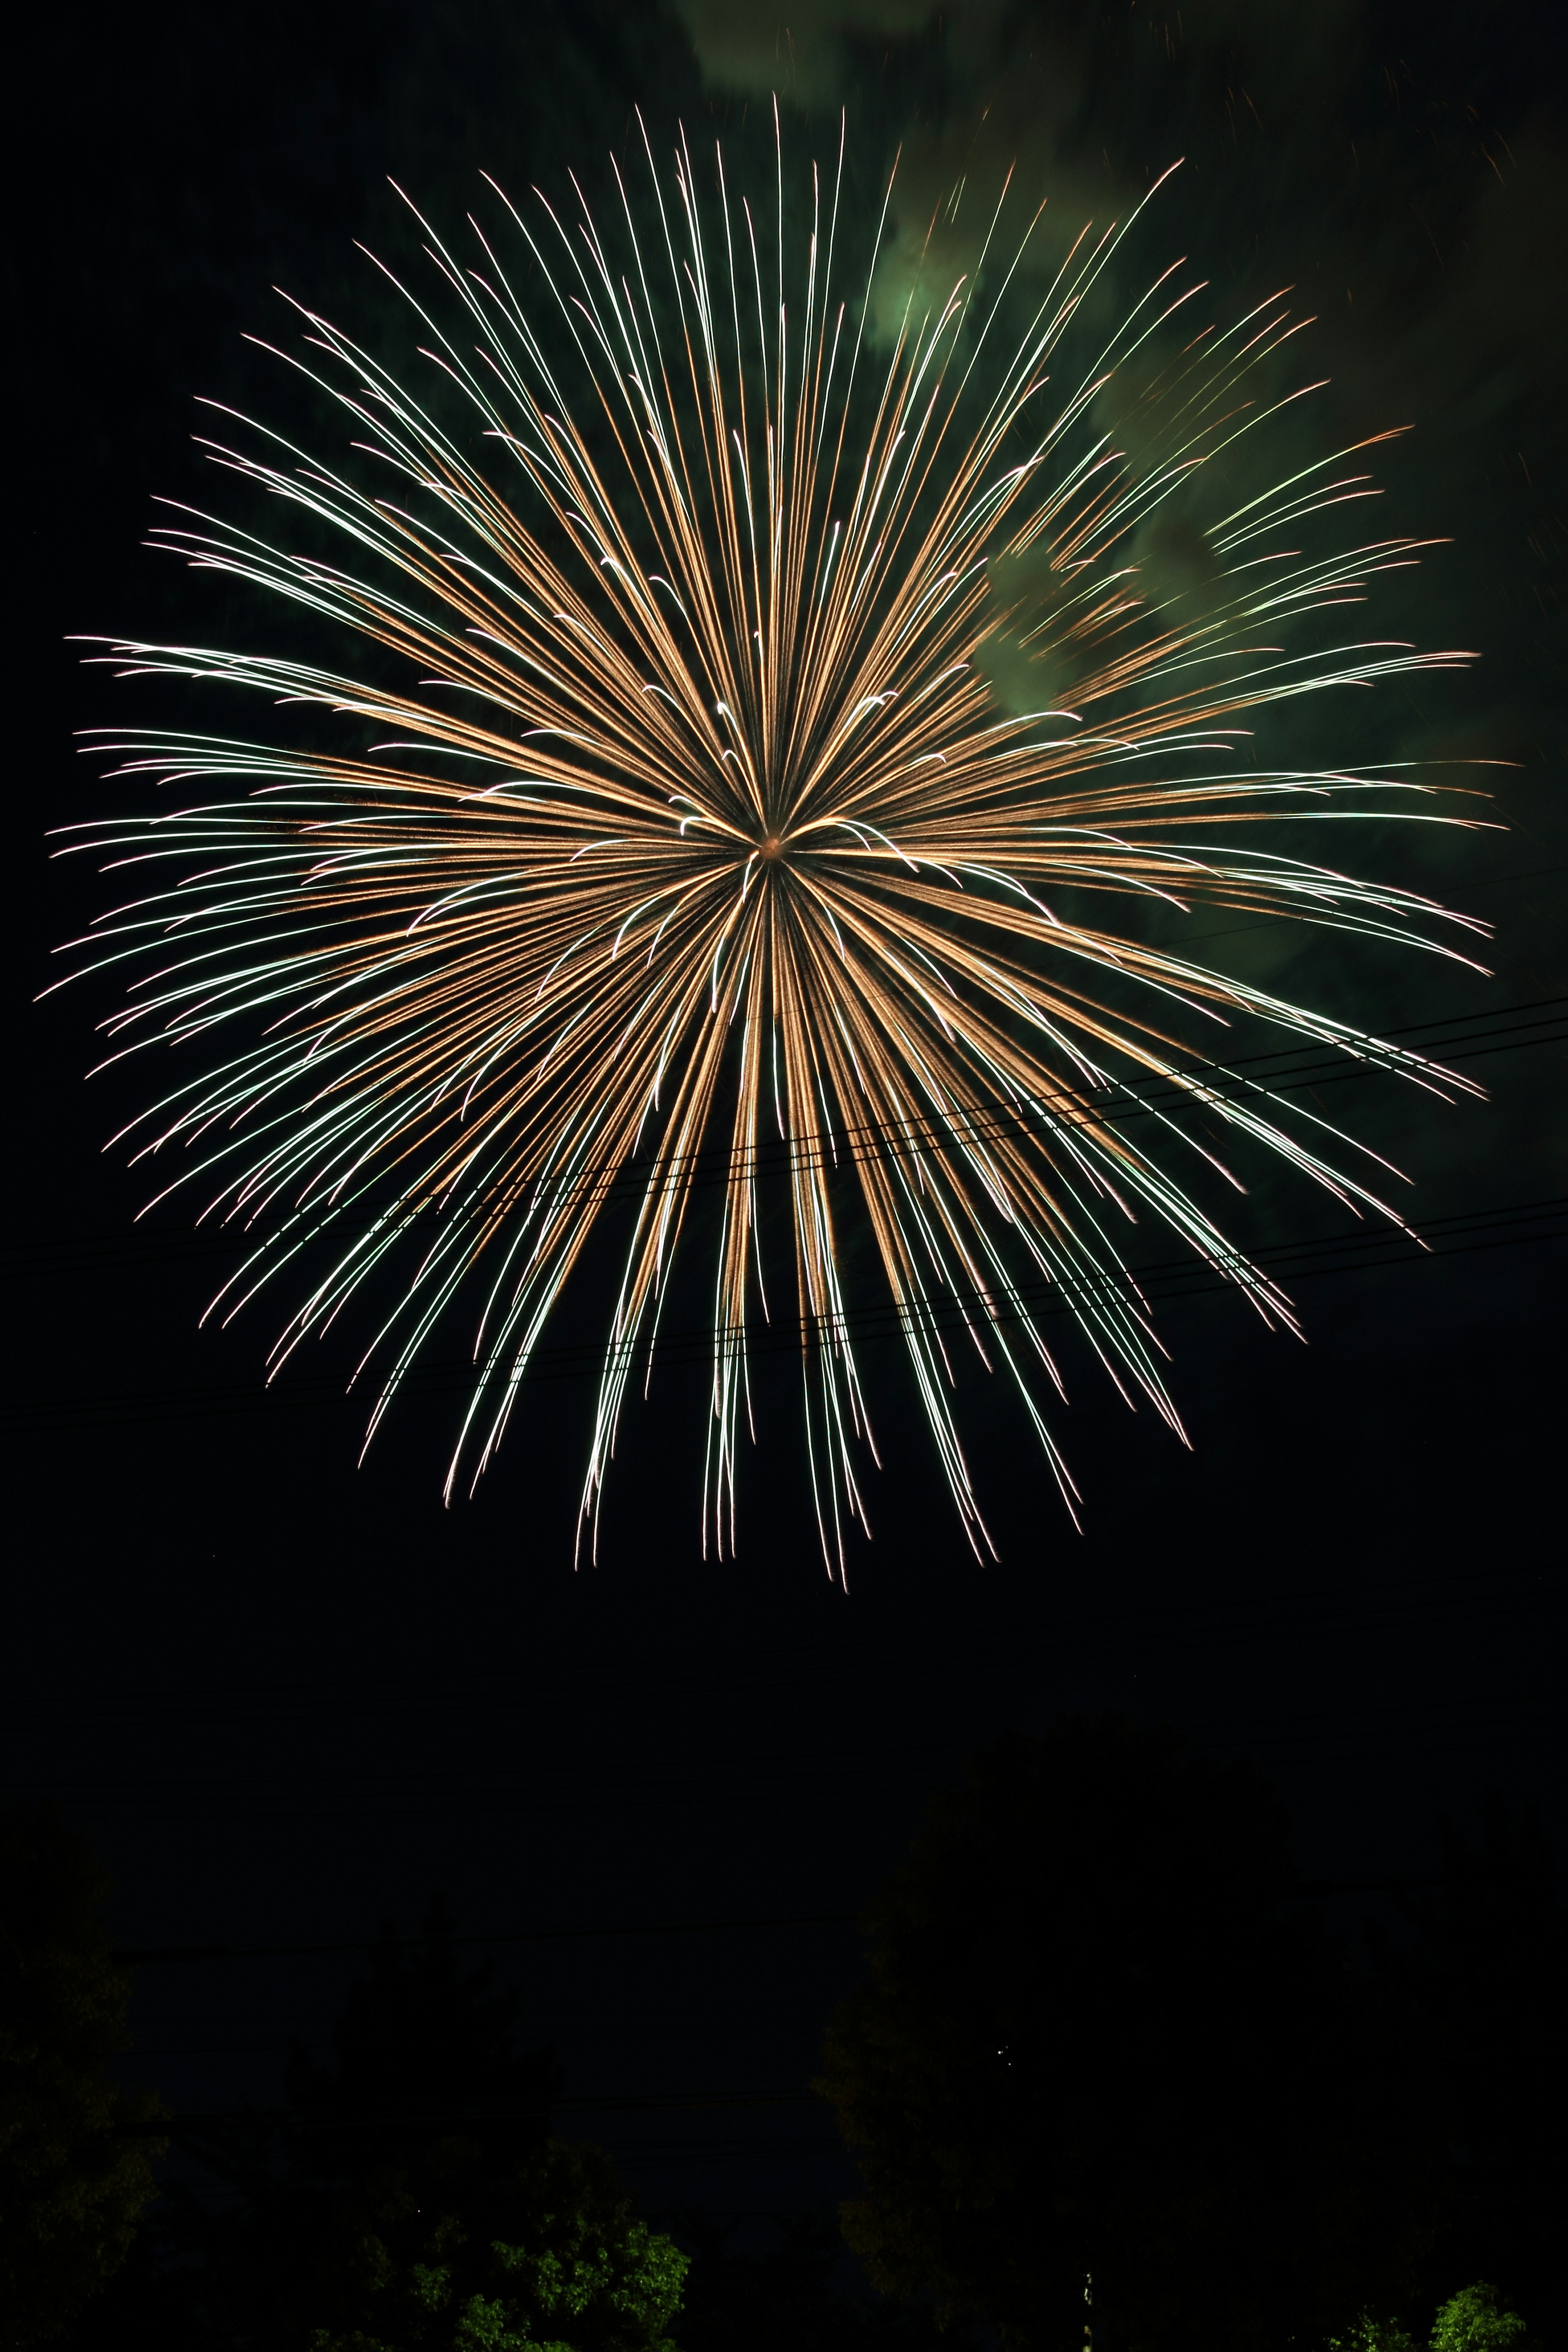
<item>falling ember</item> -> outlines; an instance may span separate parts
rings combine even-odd
[[[858,1315],[893,1318],[969,1540],[987,1541],[954,1411],[957,1348],[1015,1383],[1065,1496],[1071,1493],[1042,1400],[1059,1381],[1040,1327],[1048,1304],[1070,1308],[1115,1381],[1176,1424],[1145,1307],[1112,1235],[1142,1212],[1279,1321],[1289,1307],[1169,1171],[1226,1178],[1215,1138],[1264,1148],[1338,1197],[1393,1214],[1342,1163],[1356,1148],[1319,1117],[1223,1067],[1226,1024],[1253,1019],[1444,1092],[1467,1083],[1407,1053],[1144,940],[1129,908],[1236,908],[1435,949],[1431,901],[1246,845],[1256,823],[1389,810],[1426,787],[1390,772],[1247,767],[1244,713],[1464,658],[1375,643],[1292,655],[1280,637],[1411,558],[1409,540],[1303,553],[1318,520],[1372,494],[1351,452],[1328,457],[1240,503],[1217,457],[1269,433],[1268,364],[1294,330],[1278,301],[1221,332],[1194,326],[1171,272],[1068,370],[1077,317],[1127,231],[1083,232],[1006,349],[1038,223],[964,281],[910,292],[890,355],[868,340],[866,283],[837,287],[843,149],[830,194],[813,171],[809,230],[763,217],[679,145],[667,183],[645,139],[647,186],[635,200],[619,176],[616,227],[507,205],[506,251],[479,235],[472,268],[428,236],[447,312],[416,305],[427,361],[475,429],[466,440],[324,319],[304,310],[309,376],[341,405],[355,452],[342,471],[268,434],[209,454],[339,551],[334,561],[195,513],[160,536],[198,567],[257,583],[381,654],[363,674],[269,656],[116,641],[127,670],[224,682],[346,721],[342,750],[165,730],[115,730],[123,772],[198,789],[177,808],[73,829],[70,844],[174,869],[94,934],[141,969],[110,1029],[126,1052],[164,1038],[203,1059],[143,1119],[142,1152],[189,1146],[179,1184],[256,1241],[219,1302],[228,1314],[285,1276],[297,1286],[274,1365],[378,1279],[370,1434],[453,1314],[475,1332],[473,1383],[447,1485],[479,1476],[501,1440],[552,1311],[612,1202],[624,1251],[589,1448],[580,1526],[593,1529],[629,1381],[647,1377],[678,1255],[713,1247],[705,1534],[731,1547],[749,1355],[763,1328],[798,1337],[810,1472],[826,1559],[838,1573],[873,1443],[855,1347]],[[1137,463],[1106,424],[1136,362]]]

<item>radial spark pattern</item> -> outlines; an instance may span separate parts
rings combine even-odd
[[[1175,1420],[1124,1245],[1134,1217],[1166,1226],[1273,1319],[1290,1310],[1184,1188],[1224,1126],[1353,1203],[1381,1205],[1345,1168],[1346,1140],[1224,1068],[1226,1037],[1244,1015],[1440,1087],[1460,1083],[1414,1056],[1149,943],[1140,905],[1244,908],[1433,945],[1428,901],[1250,847],[1255,820],[1387,808],[1410,780],[1249,766],[1247,710],[1458,657],[1361,643],[1300,656],[1284,640],[1300,617],[1352,603],[1411,542],[1304,552],[1326,514],[1354,514],[1368,479],[1343,453],[1245,498],[1225,488],[1278,409],[1283,305],[1209,332],[1169,275],[1108,335],[1085,324],[1126,232],[1084,233],[1050,281],[996,224],[980,272],[910,296],[896,332],[876,340],[866,289],[837,290],[842,165],[760,216],[682,143],[604,215],[512,211],[464,264],[426,231],[440,301],[416,309],[437,394],[425,404],[327,321],[306,311],[307,371],[346,414],[356,454],[338,471],[267,432],[210,452],[291,515],[277,542],[189,511],[163,537],[202,568],[240,575],[380,650],[343,670],[291,658],[121,642],[111,658],[340,714],[339,748],[307,714],[291,746],[181,732],[118,732],[128,772],[200,790],[182,805],[72,836],[175,873],[110,920],[108,960],[139,966],[115,1027],[128,1051],[164,1037],[203,1064],[151,1113],[143,1148],[193,1147],[179,1181],[256,1236],[225,1311],[289,1274],[299,1298],[274,1361],[360,1297],[374,1299],[372,1431],[450,1317],[479,1331],[453,1481],[477,1476],[498,1445],[556,1305],[597,1229],[620,1265],[588,1456],[582,1523],[593,1525],[628,1383],[647,1377],[678,1259],[710,1250],[712,1382],[703,1525],[728,1548],[757,1337],[799,1346],[811,1474],[826,1557],[838,1569],[872,1441],[855,1347],[862,1310],[894,1318],[964,1528],[986,1540],[953,1410],[957,1349],[1014,1380],[1067,1496],[1043,1402],[1057,1378],[1041,1322],[1065,1303],[1118,1382]],[[1157,531],[1180,504],[1175,571]]]

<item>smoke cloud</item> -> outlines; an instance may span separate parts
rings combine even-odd
[[[1532,1000],[1560,991],[1568,828],[1562,789],[1565,667],[1562,624],[1568,446],[1559,418],[1568,341],[1568,166],[1548,9],[1400,11],[1384,0],[1192,0],[1085,6],[1057,0],[962,0],[942,10],[908,0],[784,7],[770,0],[677,0],[706,86],[722,112],[774,90],[821,147],[845,111],[851,170],[868,203],[893,185],[867,326],[885,348],[914,307],[995,266],[1038,212],[1023,272],[1037,287],[1085,225],[1124,221],[1174,163],[1100,292],[1107,320],[1179,256],[1202,318],[1226,325],[1273,295],[1309,328],[1279,353],[1261,396],[1321,385],[1269,425],[1272,472],[1404,427],[1362,459],[1380,495],[1359,512],[1365,537],[1429,536],[1418,568],[1381,587],[1372,613],[1341,617],[1344,629],[1476,651],[1467,677],[1417,680],[1354,701],[1323,696],[1264,726],[1257,750],[1311,764],[1394,759],[1493,797],[1453,804],[1510,829],[1489,834],[1426,826],[1359,837],[1358,856],[1499,922],[1496,1001]],[[1268,926],[1216,942],[1212,953],[1352,1016],[1359,1007],[1387,1025],[1484,1003],[1474,977],[1394,960],[1372,975],[1301,927]],[[1454,1118],[1428,1170],[1427,1209],[1448,1181],[1458,1200],[1558,1182],[1568,1087],[1552,1086],[1541,1054],[1513,1086],[1500,1065],[1496,1108]],[[1069,700],[1080,659],[1059,581],[1027,555],[994,568],[1000,623],[979,656],[999,705],[1015,712]],[[1214,561],[1195,516],[1175,499],[1130,542],[1142,594],[1177,617],[1208,588]],[[1121,376],[1095,415],[1135,471],[1155,462],[1158,411]],[[1005,186],[1006,228],[984,255]]]
[[[936,0],[805,0],[790,9],[731,6],[727,0],[676,0],[677,11],[688,28],[707,83],[715,88],[759,97],[779,90],[805,106],[835,100],[844,85],[850,40],[900,39],[923,29],[935,14]]]

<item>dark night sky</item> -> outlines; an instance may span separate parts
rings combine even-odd
[[[0,1632],[4,1786],[59,1796],[114,1874],[114,1931],[128,1946],[353,1942],[443,1887],[468,1932],[779,1920],[792,1924],[500,1947],[536,2036],[560,2042],[577,2127],[605,2137],[653,2193],[736,2208],[810,2202],[843,2181],[825,2117],[801,2103],[595,2114],[586,2103],[647,2094],[798,2093],[857,1954],[852,1915],[967,1748],[1066,1706],[1109,1705],[1173,1721],[1278,1771],[1310,1876],[1371,1879],[1429,1869],[1441,1812],[1470,1820],[1488,1788],[1541,1801],[1564,1851],[1561,1640],[1564,1102],[1563,567],[1564,76],[1550,5],[1055,7],[815,5],[783,49],[763,9],[390,5],[170,7],[41,27],[13,100],[10,265],[24,405],[12,446],[13,541],[13,988],[14,1545]],[[740,1560],[700,1559],[691,1396],[674,1376],[623,1447],[600,1565],[574,1574],[569,1549],[588,1388],[548,1383],[475,1504],[442,1512],[437,1472],[453,1397],[422,1397],[361,1471],[355,1411],[339,1402],[260,1402],[264,1323],[196,1332],[218,1265],[174,1223],[132,1234],[138,1183],[101,1145],[135,1097],[80,1083],[104,1001],[84,990],[32,1008],[52,950],[104,903],[95,876],[45,864],[45,829],[100,803],[69,736],[125,698],[61,646],[69,631],[191,628],[191,584],[141,547],[153,492],[190,493],[192,395],[268,397],[243,331],[276,331],[275,282],[353,321],[376,297],[353,241],[395,242],[389,172],[437,219],[460,217],[480,168],[519,188],[622,145],[635,101],[659,125],[735,121],[780,57],[819,122],[843,102],[868,186],[904,137],[912,183],[1016,156],[1026,183],[1099,204],[1186,153],[1169,231],[1228,299],[1292,280],[1316,311],[1334,421],[1412,424],[1384,471],[1397,526],[1447,538],[1405,594],[1409,634],[1484,656],[1384,713],[1384,742],[1411,757],[1491,756],[1504,832],[1441,842],[1406,874],[1499,922],[1495,979],[1315,963],[1292,977],[1384,1024],[1471,1038],[1492,1105],[1369,1107],[1448,1245],[1286,1268],[1310,1344],[1269,1337],[1225,1297],[1173,1299],[1163,1324],[1193,1454],[1079,1370],[1060,1433],[1088,1506],[1080,1538],[1008,1423],[982,1412],[976,1454],[1003,1557],[977,1568],[919,1449],[893,1441],[847,1597],[825,1579],[787,1444],[765,1448],[745,1490]],[[268,2095],[285,2041],[321,2038],[353,1960],[331,1956],[147,1968],[138,1984],[139,2064],[178,2111]],[[1283,1192],[1267,1205],[1279,1242],[1344,1231],[1323,1205]]]

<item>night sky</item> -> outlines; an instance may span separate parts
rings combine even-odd
[[[273,2096],[289,2037],[318,2043],[379,1919],[412,1929],[435,1888],[521,1990],[530,2038],[559,2045],[568,2090],[562,2126],[605,2140],[649,2197],[739,2211],[820,2203],[848,2186],[826,2113],[805,2098],[827,2013],[858,1969],[855,1914],[968,1750],[1067,1708],[1116,1706],[1268,1765],[1289,1798],[1306,1876],[1342,1885],[1430,1873],[1444,1814],[1473,1828],[1487,1791],[1540,1804],[1563,1858],[1562,1680],[1565,894],[1563,410],[1568,197],[1560,12],[1542,3],[965,6],[817,0],[787,21],[743,5],[254,5],[38,15],[12,101],[11,310],[23,398],[12,446],[11,988],[14,1529],[0,1639],[7,1794],[57,1796],[113,1874],[113,1934],[127,1949],[336,1946],[337,1951],[145,1964],[137,1973],[134,2073],[185,2114]],[[1446,1055],[1486,1081],[1489,1105],[1336,1090],[1409,1175],[1431,1253],[1361,1236],[1325,1197],[1279,1184],[1256,1205],[1308,1342],[1269,1334],[1231,1297],[1173,1282],[1160,1316],[1192,1452],[1072,1353],[1058,1434],[1086,1501],[1080,1535],[1008,1415],[974,1398],[974,1459],[1001,1559],[977,1565],[907,1411],[882,1413],[886,1460],[845,1593],[826,1577],[790,1437],[767,1438],[744,1475],[739,1559],[700,1556],[701,1366],[673,1370],[627,1423],[596,1565],[571,1559],[590,1384],[542,1381],[477,1501],[442,1509],[439,1479],[459,1392],[432,1382],[356,1469],[362,1415],[329,1349],[264,1400],[265,1311],[219,1335],[195,1325],[232,1255],[169,1213],[132,1229],[148,1185],[103,1143],[137,1107],[144,1074],[82,1081],[110,994],[89,985],[32,1003],[110,886],[46,857],[47,829],[110,804],[72,730],[126,712],[138,689],[81,667],[70,633],[215,634],[199,583],[142,547],[155,494],[195,496],[195,395],[266,406],[275,379],[241,336],[282,332],[275,285],[373,334],[388,322],[357,239],[390,254],[407,245],[388,174],[436,221],[459,223],[484,171],[519,191],[625,151],[637,104],[666,145],[675,124],[731,131],[778,84],[789,135],[828,140],[844,106],[868,203],[902,139],[910,194],[1016,160],[1022,185],[1085,210],[1117,206],[1180,154],[1162,234],[1205,271],[1225,310],[1294,284],[1331,385],[1315,436],[1410,425],[1380,466],[1393,527],[1440,541],[1398,593],[1388,634],[1479,651],[1474,669],[1390,688],[1369,722],[1382,756],[1510,763],[1466,772],[1506,828],[1377,849],[1390,873],[1497,922],[1493,977],[1249,933],[1233,968]],[[1303,759],[1341,757],[1313,716]]]

